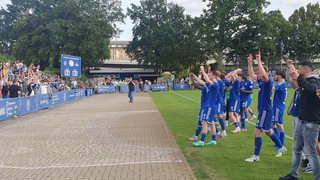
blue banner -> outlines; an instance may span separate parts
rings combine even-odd
[[[20,112],[19,109],[20,111],[19,107],[20,108],[19,98],[10,98],[12,99],[8,99],[6,102],[6,106],[5,104],[6,110],[6,117],[9,118],[16,116],[18,116]]]
[[[150,85],[144,85],[144,92],[149,92],[151,87]]]
[[[168,90],[168,88],[167,84],[153,84],[151,85],[152,91],[164,91]]]
[[[140,90],[139,85],[135,85],[135,92],[140,92]]]
[[[83,89],[76,89],[78,90],[73,90],[61,92],[57,92],[53,94],[52,99],[51,97],[50,99],[48,94],[34,96],[18,98],[11,98],[1,99],[0,97],[0,121],[8,119],[17,116],[25,115],[31,113],[36,112],[43,109],[48,109],[46,108],[57,106],[66,102],[71,101],[85,97],[85,90]],[[89,93],[93,94],[93,89],[89,89]]]
[[[129,90],[128,85],[124,85],[120,86],[120,93],[127,93]]]
[[[49,96],[46,94],[42,95],[38,95],[38,108],[39,110],[44,109],[50,108],[49,107]]]
[[[68,91],[66,92],[67,96],[67,101],[74,101],[75,99],[75,91],[73,90]]]
[[[190,85],[185,83],[175,83],[173,87],[174,90],[190,90]]]
[[[84,95],[88,96],[92,96],[94,91],[92,90],[94,89],[86,89],[85,92],[86,94]]]
[[[37,96],[29,96],[31,97],[21,98],[20,99],[20,116],[23,115],[29,114],[35,112],[39,111],[38,110],[37,104],[38,100]]]
[[[65,103],[66,99],[65,98],[65,92],[57,92],[59,93],[54,93],[52,97],[49,102],[50,102],[50,107],[52,107],[60,105],[64,103]]]
[[[8,99],[1,99],[0,102],[0,108],[1,106],[0,111],[0,120],[4,120],[7,119],[6,114],[6,100]]]
[[[69,77],[80,78],[81,76],[81,57],[76,56],[72,56],[63,54],[61,56],[61,77]]]
[[[98,93],[115,93],[116,91],[116,87],[114,86],[98,86]]]

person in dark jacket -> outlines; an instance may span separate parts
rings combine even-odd
[[[290,69],[290,75],[294,81],[297,81],[300,88],[299,117],[299,122],[297,125],[293,140],[292,168],[290,172],[287,176],[281,177],[280,176],[280,180],[291,180],[298,179],[298,172],[300,164],[302,152],[303,149],[310,163],[313,168],[314,179],[320,180],[320,165],[316,148],[317,143],[320,129],[320,103],[317,95],[317,91],[320,87],[319,82],[320,81],[318,76],[314,76],[311,74],[312,70],[312,63],[309,61],[304,61],[299,64],[298,74],[295,70],[293,65]]]
[[[129,103],[133,103],[133,97],[135,89],[135,84],[133,82],[131,76],[128,80],[128,85],[129,91],[128,92],[128,96],[130,100]]]

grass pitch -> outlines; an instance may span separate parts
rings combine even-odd
[[[193,147],[191,142],[186,139],[194,135],[197,124],[197,118],[200,106],[200,90],[193,90],[189,91],[176,91],[154,92],[150,93],[157,107],[161,113],[167,124],[177,143],[180,147],[191,167],[197,179],[242,180],[264,180],[277,179],[281,176],[287,175],[291,169],[292,143],[292,129],[291,127],[292,117],[285,114],[284,118],[285,124],[285,130],[287,137],[285,140],[285,146],[289,151],[281,157],[275,158],[277,152],[273,148],[273,143],[267,135],[263,134],[263,143],[260,155],[260,161],[252,163],[245,162],[244,159],[249,157],[253,154],[254,148],[254,138],[253,134],[256,120],[247,124],[248,131],[239,133],[235,135],[229,132],[235,128],[230,124],[227,128],[227,136],[217,141],[217,145],[213,146],[197,147]],[[257,91],[255,91],[253,101],[251,106],[257,117]],[[313,179],[312,174],[304,174],[301,167],[299,178],[302,180]],[[286,105],[288,106],[294,91],[289,88]],[[206,142],[211,140],[211,135],[207,135]],[[252,117],[249,114],[249,119]]]

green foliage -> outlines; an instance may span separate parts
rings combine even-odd
[[[233,180],[244,179],[253,180],[257,179],[262,180],[277,179],[281,176],[287,175],[291,168],[292,139],[285,138],[285,145],[289,151],[280,158],[275,157],[276,151],[273,150],[273,142],[263,133],[263,143],[259,162],[251,163],[244,162],[244,159],[249,157],[253,154],[254,146],[254,140],[253,135],[255,122],[247,123],[248,132],[244,132],[234,135],[229,132],[234,128],[231,124],[227,128],[228,135],[222,139],[217,141],[217,145],[213,146],[206,146],[202,148],[193,147],[187,139],[194,134],[197,124],[198,113],[200,106],[199,100],[201,91],[195,90],[191,91],[180,91],[158,92],[150,93],[157,107],[160,111],[176,141],[190,165],[197,179],[222,179]],[[292,131],[291,127],[292,117],[285,114],[284,119],[284,124],[287,135],[292,137]],[[256,113],[257,105],[257,90],[255,90],[253,102],[251,107]],[[298,178],[304,180],[312,178],[312,174],[301,173]],[[293,90],[289,88],[288,95],[286,104],[288,105],[293,95]],[[208,135],[205,141],[209,141],[211,137]]]
[[[1,63],[6,62],[13,62],[16,60],[14,58],[8,55],[4,54],[0,54],[0,62],[3,62]]]
[[[281,56],[281,54],[287,53],[287,47],[283,45],[288,43],[288,39],[292,26],[283,16],[280,11],[270,11],[269,13],[265,13],[263,19],[261,23],[261,35],[258,39],[259,47],[262,53],[262,56],[265,57],[264,60],[266,64],[269,68],[275,68],[277,61],[279,64],[279,60]]]
[[[223,59],[227,61],[241,64],[240,60],[247,56],[248,53],[257,50],[257,43],[256,39],[260,32],[260,23],[262,19],[262,8],[268,4],[268,1],[262,0],[257,1],[255,0],[228,0],[224,1],[216,0],[209,0],[208,9],[205,10],[201,20],[200,32],[203,38],[200,40],[205,44],[205,48],[208,56],[217,60],[218,66],[220,70]]]
[[[289,17],[289,21],[293,26],[292,30],[289,37],[290,41],[290,48],[293,52],[292,54],[292,58],[296,58],[299,60],[313,60],[319,58],[320,54],[320,41],[319,43],[320,35],[320,23],[319,25],[320,17],[320,8],[319,3],[313,4],[309,3],[306,8],[302,7],[294,11],[294,13]]]
[[[14,50],[13,55],[19,59],[23,59],[25,63],[29,63],[40,64],[42,68],[50,66],[59,68],[60,64],[59,62],[61,54],[68,54],[82,57],[82,68],[99,66],[104,60],[109,57],[109,41],[118,31],[115,26],[115,22],[122,21],[124,16],[121,11],[119,0],[91,0],[87,1],[79,0],[69,0],[61,1],[49,0],[45,1],[35,0],[13,0],[6,10],[2,9],[0,12],[1,20],[0,32],[3,42],[12,46]]]
[[[161,70],[182,72],[187,67],[202,59],[202,54],[198,40],[195,35],[196,33],[192,18],[184,14],[184,8],[172,3],[168,4],[163,0],[142,0],[140,7],[131,3],[131,8],[128,8],[128,14],[132,20],[134,25],[133,30],[133,39],[128,46],[126,51],[133,60],[137,60],[139,63],[144,64],[153,65],[156,72],[160,73]]]

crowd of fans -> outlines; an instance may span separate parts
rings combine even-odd
[[[0,96],[3,98],[10,98],[31,96],[39,94],[51,94],[52,92],[63,91],[78,88],[91,88],[92,84],[88,80],[84,83],[78,84],[74,78],[71,78],[70,83],[68,83],[60,77],[56,75],[51,76],[41,71],[39,65],[30,64],[29,66],[25,65],[23,62],[17,61],[13,63],[11,62],[0,63],[0,74],[1,72],[0,81]]]

